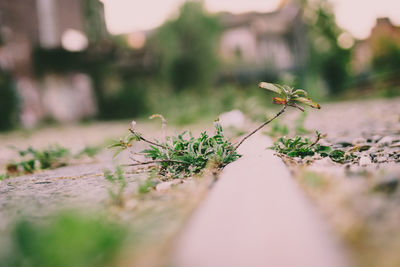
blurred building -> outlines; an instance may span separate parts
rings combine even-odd
[[[232,64],[238,63],[238,65],[247,67],[251,65],[276,71],[294,70],[302,66],[306,58],[306,43],[304,25],[302,19],[302,14],[300,6],[296,1],[282,1],[281,7],[276,11],[269,13],[264,13],[252,12],[241,14],[221,13],[220,15],[223,28],[223,32],[221,37],[220,50],[225,61]]]
[[[99,17],[103,17],[102,5],[99,1],[81,0],[0,0],[0,68],[5,71],[10,72],[15,78],[18,92],[21,97],[21,122],[28,127],[34,126],[42,117],[48,117],[63,122],[76,120],[94,115],[96,110],[94,105],[92,88],[90,78],[84,74],[71,72],[62,74],[45,73],[39,79],[36,75],[34,67],[34,50],[39,49],[45,50],[60,49],[73,52],[85,50],[88,46],[90,39],[87,29],[88,24],[88,7],[94,7]]]
[[[372,28],[370,36],[366,39],[357,41],[354,47],[352,65],[353,71],[357,74],[370,71],[372,67],[373,60],[382,56],[389,51],[386,50],[397,46],[400,52],[400,27],[393,25],[389,18],[378,18],[374,27]]]

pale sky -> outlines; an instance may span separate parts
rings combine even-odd
[[[186,0],[102,0],[105,6],[105,11],[107,26],[110,32],[114,34],[127,33],[146,30],[154,28],[160,25],[169,17],[174,15],[180,5]],[[370,31],[378,17],[389,17],[394,24],[400,25],[400,0],[328,0],[333,4],[337,21],[340,27],[348,31],[354,36],[361,39],[368,37]],[[277,8],[281,0],[205,0],[206,7],[210,12],[225,11],[229,11],[235,13],[249,11],[270,12]]]

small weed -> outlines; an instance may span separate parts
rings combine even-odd
[[[332,161],[340,163],[344,163],[356,157],[353,153],[347,153],[342,150],[334,150],[329,146],[324,146],[317,143],[323,136],[316,130],[316,140],[312,141],[311,139],[298,136],[291,138],[285,137],[281,137],[269,148],[276,151],[281,154],[291,157],[297,157],[304,158],[310,156],[318,155],[322,157],[329,157]]]
[[[106,170],[104,172],[104,176],[106,180],[110,182],[113,186],[113,187],[108,190],[112,203],[118,206],[123,206],[124,202],[123,195],[124,197],[124,191],[127,183],[123,174],[123,170],[118,166],[116,169],[115,175],[110,172],[112,171]]]
[[[32,173],[37,170],[53,169],[58,167],[65,166],[70,155],[70,151],[63,147],[56,145],[42,150],[38,150],[31,147],[25,150],[19,150],[18,152],[22,159],[20,162],[14,163],[9,163],[7,166],[7,170],[8,174]]]
[[[254,130],[245,136],[243,138],[235,147],[235,150],[247,139],[277,118],[284,113],[288,106],[296,108],[303,112],[305,111],[303,107],[298,104],[304,104],[308,106],[313,108],[320,109],[320,105],[314,102],[309,98],[308,94],[305,90],[299,89],[295,89],[289,86],[285,85],[274,84],[265,82],[259,83],[259,87],[270,91],[279,95],[279,97],[273,97],[273,103],[279,105],[283,106],[281,110],[273,117],[263,123],[258,127]]]
[[[153,190],[158,183],[158,182],[151,178],[147,179],[146,179],[144,183],[139,186],[138,190],[139,194],[144,194],[148,193],[152,188]]]
[[[24,150],[19,150],[14,147],[11,148],[16,150],[21,158],[21,160],[16,162],[12,162],[8,163],[6,167],[7,171],[6,175],[8,179],[8,177],[22,174],[29,174],[33,173],[38,170],[54,169],[60,167],[68,165],[68,164],[72,158],[78,159],[85,155],[92,158],[101,151],[102,147],[88,146],[86,147],[75,155],[72,155],[69,149],[66,148],[59,145],[53,145],[41,150],[30,147]]]
[[[280,137],[274,144],[271,148],[272,149],[282,154],[286,155],[290,157],[299,157],[303,158],[307,156],[312,156],[319,152],[323,153],[327,153],[330,151],[330,147],[320,145],[312,141],[308,138],[306,138],[299,136],[292,138],[284,137]],[[319,140],[321,134],[317,132],[317,139]]]
[[[85,155],[91,158],[94,158],[100,151],[101,153],[102,147],[100,146],[86,146],[79,152],[73,157],[78,158],[79,158]]]
[[[217,123],[215,124],[216,130],[215,135],[210,136],[205,132],[201,133],[200,137],[194,138],[191,133],[185,132],[176,136],[170,136],[166,138],[166,142],[162,143],[162,147],[158,146],[150,146],[150,149],[144,150],[143,152],[147,158],[151,158],[153,160],[160,160],[161,170],[162,173],[171,174],[175,177],[179,176],[180,174],[187,175],[198,173],[205,168],[208,163],[212,163],[218,168],[222,168],[228,164],[236,160],[239,156],[234,150],[230,142],[224,139],[222,127]]]
[[[131,135],[111,146],[117,148],[119,152],[132,146],[132,142],[140,140],[149,143],[150,147],[141,153],[150,160],[146,162],[138,162],[130,165],[134,166],[137,165],[158,164],[160,173],[166,176],[171,176],[175,178],[187,176],[199,172],[209,164],[212,164],[219,169],[236,160],[240,155],[236,153],[231,143],[224,138],[222,127],[217,121],[215,124],[216,132],[213,136],[209,136],[205,131],[197,138],[193,137],[191,133],[186,131],[180,134],[166,137],[164,142],[155,141],[153,142],[146,139],[139,133],[134,130],[135,122],[131,128]]]

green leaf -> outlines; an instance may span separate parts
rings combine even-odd
[[[281,94],[285,93],[284,92],[283,88],[279,85],[265,82],[260,82],[259,85],[259,87],[264,89],[269,90],[276,93],[281,95]]]
[[[119,148],[114,152],[113,157],[114,158],[118,155],[123,151],[126,149],[123,148]]]
[[[305,90],[301,89],[296,89],[296,90],[292,92],[292,94],[293,96],[298,97],[303,96],[308,98],[308,94]]]
[[[336,162],[343,163],[345,159],[345,152],[341,150],[333,150],[329,155],[329,156],[332,160]]]
[[[295,101],[296,101],[304,104],[309,106],[313,108],[319,109],[321,108],[320,105],[314,102],[309,98],[301,97],[295,97],[290,100]]]

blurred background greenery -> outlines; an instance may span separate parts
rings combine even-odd
[[[66,267],[117,266],[116,262],[126,241],[127,229],[119,224],[110,222],[105,219],[98,216],[83,215],[77,212],[65,211],[52,216],[43,221],[37,222],[21,219],[16,222],[11,232],[8,236],[10,246],[3,249],[0,254],[0,266],[5,267],[20,267],[24,266],[37,267],[49,267],[53,266]]]
[[[400,29],[387,18],[378,19],[369,37],[363,40],[358,40],[337,25],[332,7],[326,0],[301,0],[283,1],[274,12],[250,12],[235,14],[227,12],[211,13],[206,10],[203,1],[185,1],[177,12],[160,26],[150,30],[114,35],[107,32],[103,3],[97,0],[74,0],[48,6],[44,1],[31,1],[27,4],[20,0],[0,4],[3,16],[0,21],[0,130],[7,130],[19,126],[34,127],[45,121],[72,122],[90,119],[108,120],[144,117],[154,113],[160,113],[176,124],[184,124],[204,119],[215,119],[221,112],[238,109],[256,118],[264,115],[262,107],[269,105],[269,99],[257,86],[259,81],[280,82],[308,90],[314,98],[320,101],[358,98],[363,97],[391,97],[399,94],[400,80]],[[26,13],[27,7],[38,11],[39,16],[32,12]],[[52,21],[59,26],[55,30],[47,23]],[[20,20],[22,12],[27,15]]]

